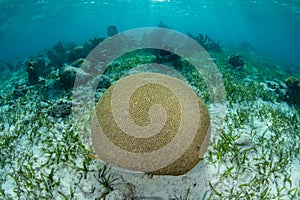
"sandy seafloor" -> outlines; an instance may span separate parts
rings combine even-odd
[[[122,199],[193,199],[197,200],[206,199],[300,199],[300,148],[299,107],[292,105],[281,99],[276,89],[287,77],[294,76],[299,78],[299,74],[284,64],[259,56],[254,52],[243,52],[232,47],[224,48],[221,53],[211,53],[222,75],[227,92],[227,111],[224,124],[218,123],[218,119],[212,118],[212,134],[210,146],[204,157],[193,170],[182,176],[150,176],[142,173],[128,171],[108,166],[104,168],[105,163],[93,158],[89,139],[82,141],[81,133],[75,126],[71,114],[65,117],[52,115],[53,108],[60,102],[72,102],[71,95],[66,91],[60,91],[58,97],[50,99],[44,97],[45,85],[50,85],[58,79],[57,72],[52,72],[52,76],[47,78],[43,84],[28,86],[26,93],[16,97],[13,92],[17,84],[21,85],[27,82],[26,65],[12,72],[6,70],[1,72],[1,100],[0,141],[1,145],[0,170],[0,199],[105,199],[109,200]],[[237,70],[227,65],[227,58],[232,52],[242,54],[245,62],[245,67],[241,70]],[[209,112],[218,112],[219,105],[207,104]],[[197,83],[192,86],[197,92]],[[149,59],[142,55],[138,59]],[[114,75],[110,80],[114,82]],[[100,97],[103,91],[99,91]]]

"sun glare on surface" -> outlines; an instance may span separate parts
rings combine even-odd
[[[152,2],[171,2],[171,0],[152,0]]]

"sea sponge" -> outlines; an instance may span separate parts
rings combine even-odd
[[[103,160],[114,165],[124,168],[148,173],[158,175],[181,175],[192,169],[200,160],[207,148],[210,137],[210,120],[207,108],[198,95],[184,82],[179,79],[156,73],[141,73],[128,76],[121,79],[110,87],[103,95],[96,105],[95,113],[92,122],[92,145],[97,155]]]

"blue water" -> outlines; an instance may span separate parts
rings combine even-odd
[[[249,42],[256,50],[270,56],[286,61],[300,68],[300,0],[290,0],[281,1],[271,0],[230,0],[226,1],[198,0],[86,0],[0,0],[0,61],[11,62],[45,51],[59,41],[81,43],[96,36],[101,37],[106,36],[106,27],[113,24],[118,26],[119,31],[148,26],[157,26],[158,22],[162,21],[174,29],[183,33],[191,32],[193,34],[202,33],[207,34],[224,45],[233,45],[237,46],[244,41]]]

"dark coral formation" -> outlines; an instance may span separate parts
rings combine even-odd
[[[36,60],[32,60],[27,63],[28,82],[29,85],[37,84],[39,81],[39,77],[45,77],[51,72],[51,68],[48,67],[47,68],[45,59],[41,58],[40,58]]]
[[[79,45],[68,51],[68,56],[67,61],[68,63],[73,62],[81,58],[85,58],[96,46],[104,40],[104,38],[93,38],[93,39],[86,42],[82,45]]]
[[[61,83],[63,88],[67,89],[71,89],[73,86],[75,81],[76,75],[76,68],[75,68],[71,66],[64,66],[66,67],[62,67],[59,71],[60,83]]]
[[[81,58],[85,58],[87,55],[85,47],[81,45],[79,45],[75,47],[69,51],[67,60],[68,62],[72,62],[76,60]]]
[[[88,81],[92,80],[93,74],[92,76],[93,71],[87,71],[90,69],[87,67],[83,67],[79,66],[84,62],[85,62],[85,59],[79,59],[70,65],[68,64],[64,64],[59,70],[59,82],[61,86],[61,88],[66,89],[72,89],[73,86],[75,82],[75,79],[77,79],[78,83],[82,84],[86,84]]]
[[[106,89],[110,87],[111,86],[111,82],[109,77],[105,75],[101,75],[101,76],[97,85],[97,89],[105,88]]]
[[[287,93],[285,97],[286,101],[291,104],[300,105],[300,81],[295,77],[289,77],[284,81],[287,86]]]
[[[66,62],[68,58],[67,50],[66,49],[63,45],[62,42],[58,42],[51,50],[48,50],[47,55],[48,59],[50,60],[50,64],[55,68],[58,68],[62,66],[62,64]]]
[[[27,65],[28,80],[28,84],[30,85],[38,83],[39,78],[37,74],[35,68],[35,64],[37,64],[33,61],[30,61]]]
[[[17,99],[23,96],[28,92],[29,88],[27,85],[23,85],[16,87],[13,92],[12,98],[15,99]]]
[[[107,36],[110,37],[114,36],[114,35],[118,34],[118,31],[117,26],[113,25],[111,25],[107,27]]]
[[[71,111],[72,103],[69,101],[65,100],[61,100],[59,101],[54,105],[53,106],[50,112],[50,114],[54,117],[58,117],[56,118],[60,117],[64,118],[70,115],[72,110]]]
[[[233,54],[231,55],[230,55],[227,62],[233,67],[238,69],[242,69],[244,66],[244,61],[241,55]]]
[[[98,44],[104,40],[104,38],[93,38],[93,39],[86,42],[82,45],[80,45],[73,47],[68,47],[68,48],[61,43],[63,42],[60,42],[53,47],[52,49],[47,52],[47,56],[50,62],[49,65],[56,69],[62,67],[64,63],[71,63],[81,58],[85,58]]]
[[[199,43],[205,50],[213,52],[221,52],[221,48],[220,44],[211,38],[207,35],[206,34],[204,35],[200,33],[199,32],[198,36],[194,36],[190,33],[188,33],[189,38],[190,37]]]
[[[160,21],[158,25],[159,28],[166,28],[171,29],[171,27],[166,24],[162,21]]]
[[[182,70],[182,69],[184,65],[180,57],[180,56],[177,55],[171,52],[163,50],[155,49],[154,50],[153,48],[152,53],[155,57],[156,58],[152,61],[155,63],[157,63],[167,65],[174,68],[178,70]]]
[[[81,70],[81,64],[85,61],[84,57],[86,57],[94,47],[104,40],[103,38],[95,38],[87,42],[82,46],[78,46],[69,50],[65,49],[65,48],[61,43],[57,44],[54,48],[48,51],[47,54],[49,60],[42,58],[34,59],[27,63],[28,80],[28,84],[31,85],[38,84],[40,81],[40,77],[45,78],[56,76],[53,80],[56,83],[49,83],[53,86],[58,89],[71,89],[73,86],[76,77],[79,77],[79,81],[86,81],[89,77],[91,72],[87,71],[89,69],[83,68]],[[55,75],[55,69],[58,69],[58,73],[59,74]],[[62,58],[59,52],[63,52]]]

